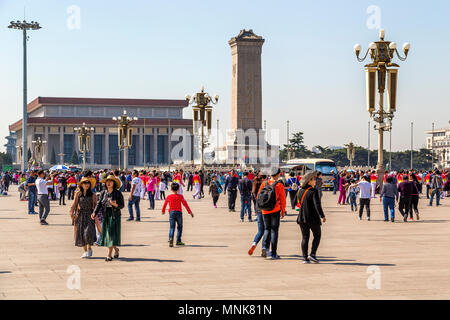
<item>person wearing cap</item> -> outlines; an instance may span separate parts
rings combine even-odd
[[[84,248],[81,258],[88,258],[92,256],[92,245],[97,241],[96,232],[96,228],[95,216],[91,216],[97,204],[97,196],[93,193],[90,179],[84,176],[77,185],[78,190],[75,194],[75,198],[70,210],[70,214],[72,218],[74,226],[75,242],[75,246]]]
[[[301,188],[298,192],[297,197],[299,204],[299,214],[297,220],[301,230],[302,236],[301,248],[304,259],[304,263],[309,263],[312,261],[319,264],[316,254],[321,238],[321,224],[327,222],[322,208],[318,190],[315,187],[317,178],[316,173],[308,173],[302,180],[302,184]],[[311,231],[313,234],[313,240],[310,254],[308,256],[308,246]]]
[[[37,190],[35,182],[37,177],[37,170],[33,170],[30,174],[26,181],[25,185],[26,185],[28,192],[28,214],[37,214],[37,212],[35,212],[35,206],[37,199]]]
[[[281,172],[279,168],[270,168],[271,178],[268,180],[263,182],[258,193],[259,194],[266,184],[271,185],[275,183],[275,207],[271,210],[261,210],[263,217],[265,230],[264,231],[263,241],[262,245],[264,249],[263,250],[262,256],[266,258],[267,250],[271,248],[271,259],[275,260],[281,258],[277,254],[278,232],[279,231],[280,219],[284,217],[286,210],[286,197],[283,183],[279,180]]]
[[[120,191],[121,183],[119,179],[113,175],[109,175],[100,182],[105,184],[105,188],[101,193],[93,214],[92,215],[93,220],[102,208],[102,235],[100,245],[103,246],[108,247],[108,253],[106,261],[113,261],[112,252],[114,248],[115,253],[114,258],[119,259],[119,250],[117,247],[121,245],[121,211],[124,207],[124,199],[122,194]]]

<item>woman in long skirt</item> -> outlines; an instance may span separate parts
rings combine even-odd
[[[92,256],[92,250],[91,246],[95,243],[96,239],[95,220],[91,215],[97,203],[97,196],[92,192],[90,179],[83,178],[78,185],[78,192],[76,193],[74,201],[70,211],[74,223],[75,245],[84,249],[81,258],[88,258]]]
[[[124,199],[122,194],[119,190],[121,186],[120,180],[112,175],[111,174],[100,182],[105,183],[105,188],[100,195],[99,200],[92,215],[93,219],[98,214],[101,209],[103,217],[102,222],[102,235],[100,245],[103,246],[108,247],[108,253],[106,261],[112,261],[112,251],[115,250],[114,258],[119,259],[119,250],[118,248],[121,244],[121,211],[124,207]]]

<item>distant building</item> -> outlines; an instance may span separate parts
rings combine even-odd
[[[450,167],[450,128],[445,129],[436,129],[433,131],[425,131],[425,134],[431,135],[426,138],[426,147],[434,153],[434,162],[433,166],[441,167],[442,168],[446,168]]]
[[[10,134],[6,137],[5,138],[7,141],[8,142],[4,145],[6,149],[6,153],[10,155],[12,159],[13,163],[16,162],[16,151],[17,153],[16,144],[16,133],[14,132],[10,132]]]
[[[118,165],[123,155],[119,155],[117,123],[111,117],[119,117],[125,109],[130,117],[138,117],[138,121],[133,127],[133,145],[128,151],[128,167],[161,164],[168,164],[169,154],[169,128],[172,133],[175,129],[182,128],[192,132],[192,119],[183,119],[183,109],[189,105],[186,100],[124,99],[84,98],[69,98],[39,97],[28,104],[28,148],[32,148],[31,142],[39,137],[45,141],[43,159],[44,165],[49,165],[52,158],[52,154],[56,155],[56,163],[69,163],[74,150],[79,151],[77,134],[73,130],[84,123],[95,130],[91,135],[90,144],[90,151],[87,155],[87,164],[92,167],[105,168]],[[10,130],[16,132],[17,139],[11,150],[22,143],[22,119],[9,126]],[[177,143],[173,142],[172,147]]]

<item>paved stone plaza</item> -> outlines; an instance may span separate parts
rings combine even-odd
[[[221,196],[218,209],[213,209],[211,199],[193,200],[188,192],[187,198],[196,218],[184,215],[184,247],[168,248],[168,215],[161,216],[162,201],[157,201],[157,211],[148,211],[148,201],[141,202],[142,222],[126,222],[127,210],[122,211],[122,244],[120,261],[105,262],[106,248],[94,247],[94,256],[87,261],[80,258],[82,251],[73,244],[73,230],[68,213],[69,205],[61,206],[53,202],[48,226],[40,226],[37,216],[26,214],[26,202],[18,201],[17,187],[12,185],[10,196],[0,198],[0,299],[442,299],[450,299],[450,218],[450,202],[447,198],[439,209],[427,207],[424,199],[420,201],[421,221],[388,223],[383,221],[379,198],[372,204],[372,221],[359,221],[356,214],[351,212],[349,206],[336,206],[337,198],[327,191],[324,195],[324,208],[328,220],[323,229],[323,235],[318,255],[322,262],[318,264],[303,265],[300,259],[300,232],[294,214],[284,218],[280,227],[279,253],[282,259],[277,261],[266,260],[260,257],[260,244],[252,257],[248,256],[247,251],[256,232],[256,223],[239,223],[239,213],[228,213],[225,196]],[[67,288],[68,266],[79,266],[81,273],[81,286],[79,290]],[[380,270],[380,289],[368,289],[367,284],[370,266],[378,266]]]

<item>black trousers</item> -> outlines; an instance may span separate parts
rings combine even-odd
[[[216,205],[219,198],[218,194],[217,196],[213,196],[212,198],[213,200],[213,205]]]
[[[291,207],[294,211],[296,204],[297,206],[297,199],[296,194],[297,196],[297,191],[295,190],[291,190],[290,189],[289,194],[291,205]]]
[[[192,191],[193,187],[193,184],[190,180],[187,187],[187,191]]]
[[[409,211],[410,213],[411,205],[411,197],[400,197],[399,204],[399,210],[403,217],[404,215],[408,216]],[[411,215],[412,217],[412,214]]]
[[[411,219],[413,215],[413,211],[417,214],[419,214],[418,205],[419,199],[419,195],[413,195],[411,198],[410,215]]]
[[[313,238],[311,250],[311,255],[315,256],[320,243],[321,235],[321,226],[318,224],[310,224],[301,222],[299,225],[302,233],[302,240],[301,245],[303,257],[306,258],[308,257],[308,247],[310,236],[310,235],[311,230],[313,234]]]
[[[237,189],[233,189],[231,190],[227,190],[228,194],[228,206],[229,210],[233,210],[235,209],[235,205],[237,194]]]
[[[262,214],[264,222],[264,234],[263,238],[262,247],[268,250],[270,249],[272,256],[276,256],[277,252],[278,235],[280,223],[280,211],[269,214]]]
[[[370,218],[370,199],[364,199],[366,198],[361,199],[360,197],[360,202],[359,215],[360,219],[362,216],[364,207],[366,207],[367,215],[368,218]]]
[[[59,190],[59,205],[61,205],[61,200],[64,205],[65,203],[65,190]]]

